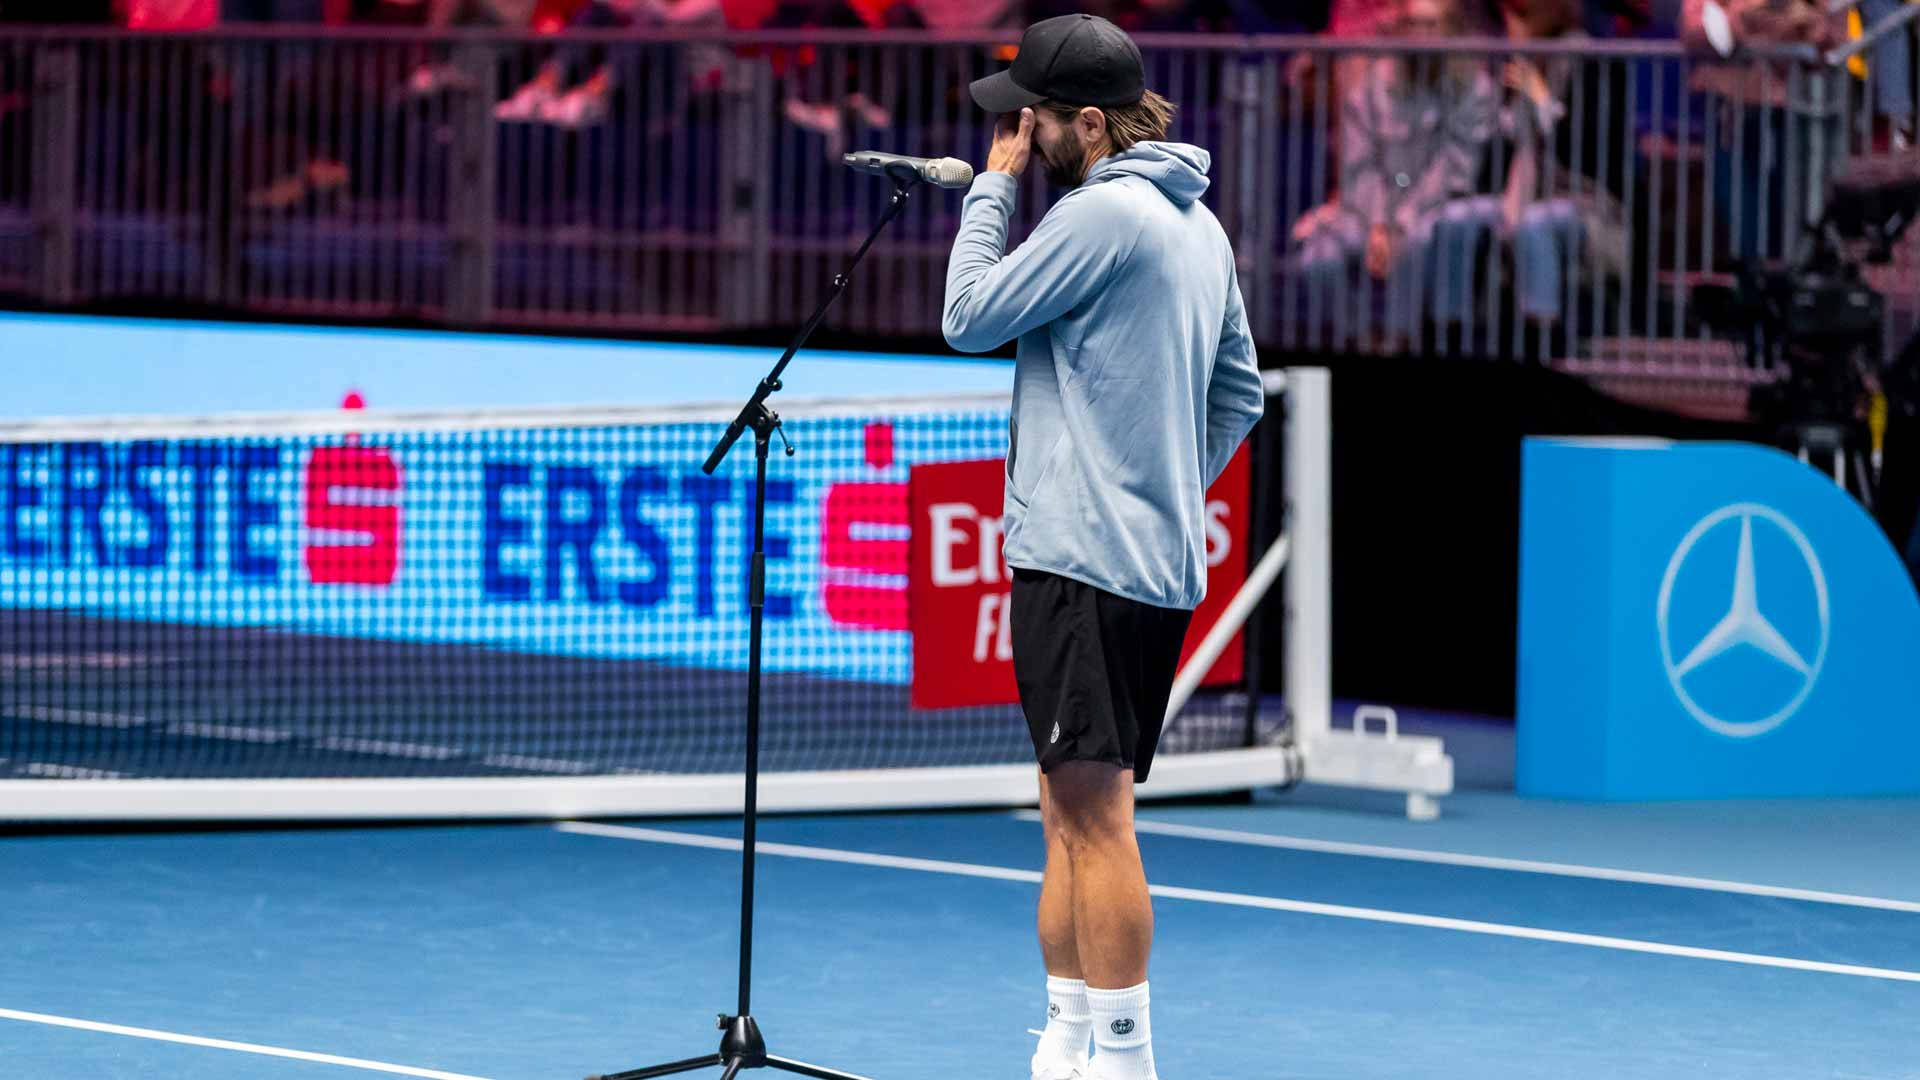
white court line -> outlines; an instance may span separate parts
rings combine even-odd
[[[317,748],[378,756],[389,756],[413,759],[448,760],[465,755],[466,751],[453,747],[344,736],[330,736],[312,740]],[[159,728],[166,733],[190,737],[273,745],[298,738],[295,732],[283,729],[193,721],[174,720],[162,723]],[[124,729],[149,726],[153,723],[147,716],[68,709],[50,706],[29,705],[13,708],[13,713],[22,718],[41,722]],[[519,759],[534,764],[517,766],[511,761],[488,758],[484,763],[541,769],[553,764],[565,764],[573,767],[554,771],[591,772],[593,767],[579,763],[556,763],[548,759]]]
[[[1152,884],[1148,890],[1155,896],[1200,902],[1575,945],[1622,951],[1914,983],[1920,983],[1920,972],[1713,949],[1370,908]],[[1037,883],[1043,876],[1037,871],[787,844],[759,843],[756,849],[766,854],[830,862],[913,870],[959,876]],[[554,827],[565,832],[720,850],[741,851],[742,840],[637,827],[563,821]]]
[[[166,733],[194,737],[263,744],[274,744],[289,741],[295,737],[293,733],[285,730],[241,725],[232,725],[195,721],[171,721],[162,726]]]
[[[1920,914],[1920,902],[1842,893],[1662,873],[1354,843],[1136,820],[1136,832],[1264,847],[1623,882],[1759,896]],[[1014,816],[1037,823],[1041,818],[1033,811],[1019,811]]]
[[[597,768],[594,764],[572,760],[514,754],[491,754],[479,759],[482,765],[538,772],[564,773],[578,775],[593,774]]]
[[[72,709],[37,705],[14,706],[10,711],[17,717],[48,723],[62,723],[122,729],[144,726],[149,722],[145,717],[137,715]]]
[[[487,1080],[476,1076],[320,1053],[203,1037],[45,1014],[0,1008],[0,1019],[4,1019],[202,1047],[349,1067],[369,1071],[439,1080]]]
[[[430,744],[421,744],[389,740],[342,736],[330,736],[314,740],[313,745],[326,749],[376,756],[387,756],[426,760],[450,760],[462,756],[465,752],[457,748]]]
[[[76,766],[59,763],[29,762],[18,766],[17,770],[27,776],[54,779],[96,780],[123,779],[126,774],[117,771]]]

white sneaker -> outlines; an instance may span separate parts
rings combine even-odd
[[[544,109],[559,97],[549,85],[541,81],[534,81],[526,84],[510,97],[494,106],[493,113],[496,120],[503,122],[531,122],[540,117]]]
[[[539,111],[539,118],[548,124],[569,129],[580,129],[600,123],[606,117],[608,107],[605,93],[581,86],[542,105]]]
[[[783,109],[786,119],[797,126],[823,136],[837,136],[840,132],[841,120],[838,108],[831,104],[813,104],[795,97],[785,101]]]
[[[1031,1080],[1084,1080],[1087,1076],[1085,1063],[1074,1063],[1050,1054],[1036,1053],[1031,1060]]]
[[[1078,1074],[1082,1080],[1107,1080],[1108,1074],[1102,1071],[1094,1060],[1090,1060],[1083,1072]]]
[[[848,95],[845,102],[864,122],[868,127],[885,128],[891,125],[892,115],[886,108],[874,102],[863,93],[855,92]]]

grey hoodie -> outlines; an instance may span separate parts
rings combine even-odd
[[[1145,142],[1096,162],[1083,184],[1061,197],[1017,251],[1003,255],[1017,188],[1013,176],[983,172],[968,191],[947,277],[943,330],[948,343],[962,352],[985,351],[1019,338],[1004,508],[1005,559],[1011,566],[1053,572],[1150,605],[1191,609],[1206,590],[1204,494],[1263,411],[1263,392],[1229,242],[1213,214],[1198,199],[1208,186],[1208,152],[1180,142]]]

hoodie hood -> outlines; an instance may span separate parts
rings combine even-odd
[[[1161,141],[1142,141],[1122,153],[1101,158],[1089,172],[1085,184],[1100,183],[1127,175],[1137,175],[1152,181],[1170,201],[1182,206],[1191,204],[1207,190],[1210,180],[1206,174],[1210,164],[1210,154],[1204,149],[1190,144]]]

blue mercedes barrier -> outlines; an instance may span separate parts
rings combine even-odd
[[[1676,444],[1653,440],[1528,439],[1523,454],[1517,706],[1517,789],[1526,795],[1617,800],[1920,792],[1920,599],[1898,557],[1872,518],[1830,479],[1777,450],[1745,444]]]

